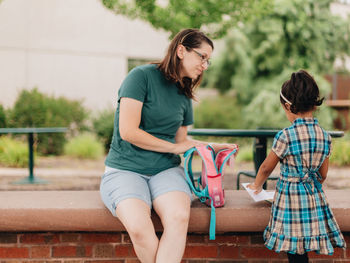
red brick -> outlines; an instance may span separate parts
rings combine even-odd
[[[132,243],[130,237],[127,233],[123,233],[122,236],[122,243],[125,244],[131,244]]]
[[[216,258],[218,255],[218,250],[217,246],[187,246],[185,249],[184,258]]]
[[[265,242],[264,243],[263,235],[261,234],[257,235],[254,235],[250,236],[250,244],[253,245],[258,245],[263,246]]]
[[[83,242],[100,243],[120,243],[121,241],[121,234],[115,233],[88,233],[86,234],[82,234],[82,240]]]
[[[345,254],[345,250],[341,248],[335,248],[334,250],[334,254],[331,256],[325,255],[321,255],[314,252],[308,252],[309,258],[317,258],[332,259],[345,258]],[[348,252],[348,251],[346,252],[347,254]]]
[[[82,247],[85,249],[85,256],[88,257],[92,257],[92,250],[93,252],[92,246],[86,246]]]
[[[125,263],[124,260],[92,260],[92,261],[90,260],[88,261],[83,261],[86,263]]]
[[[346,242],[348,247],[349,247],[350,243],[350,235],[344,235],[344,238]]]
[[[238,248],[234,246],[219,246],[219,258],[226,258],[235,259],[239,258],[239,248]]]
[[[139,260],[135,259],[127,259],[126,258],[125,263],[141,263]]]
[[[74,246],[56,246],[52,248],[52,256],[56,258],[65,257],[91,257],[92,255],[92,247]]]
[[[0,243],[7,243],[5,244],[13,243],[17,243],[17,234],[15,233],[0,233]]]
[[[209,243],[222,244],[230,245],[233,244],[237,246],[246,245],[247,245],[249,240],[248,236],[240,235],[217,235],[215,240],[210,240]]]
[[[57,234],[49,234],[33,233],[29,233],[27,234],[23,234],[20,238],[20,243],[29,244],[46,244],[59,243],[59,238]]]
[[[115,255],[118,257],[127,257],[132,255],[133,253],[133,247],[130,245],[125,245],[121,246],[116,246],[115,249]]]
[[[255,258],[274,258],[281,257],[282,255],[273,251],[266,249],[268,248],[258,247],[244,247],[246,248],[241,248],[241,256],[244,258],[250,258],[248,259]]]
[[[59,246],[57,247],[53,247],[52,250],[52,256],[55,257],[74,257],[76,256],[77,248],[76,246]]]
[[[191,234],[187,236],[187,244],[194,244],[198,243],[202,244],[206,243],[206,239],[204,235],[195,235]]]
[[[115,253],[115,251],[113,245],[105,244],[99,244],[94,247],[94,257],[109,258],[110,258],[114,257]]]
[[[81,240],[81,235],[76,233],[64,233],[60,235],[60,238],[61,242],[77,242]]]
[[[51,254],[50,251],[51,253],[50,247],[46,246],[34,246],[32,247],[31,248],[31,258],[49,258]]]
[[[136,254],[136,253],[133,247],[132,246],[131,252],[131,256],[137,257]]]
[[[0,247],[0,258],[28,258],[29,256],[29,252],[28,248],[7,247],[6,247]]]

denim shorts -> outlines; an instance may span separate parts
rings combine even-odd
[[[185,179],[184,170],[181,166],[176,167],[165,170],[155,175],[149,176],[126,170],[121,170],[109,167],[106,167],[105,172],[102,177],[100,187],[100,192],[102,200],[107,208],[109,209],[114,216],[116,216],[116,208],[119,202],[130,198],[134,198],[142,200],[152,208],[152,202],[159,196],[169,192],[176,191],[184,192],[192,199],[191,191]]]

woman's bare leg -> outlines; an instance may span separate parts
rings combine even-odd
[[[177,263],[181,262],[185,247],[186,242],[188,225],[190,214],[191,201],[189,196],[183,192],[176,191],[167,193],[156,198],[153,203],[153,208],[159,216],[163,225],[164,231],[159,243],[158,251],[156,257],[156,263]]]
[[[159,242],[157,235],[156,237],[154,226],[150,216],[150,208],[143,200],[132,198],[121,201],[118,205],[116,211],[118,218],[122,223],[125,227],[131,239],[135,251],[137,256],[142,263],[154,263],[155,261],[157,251]]]

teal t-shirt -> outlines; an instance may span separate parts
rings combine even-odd
[[[162,72],[153,64],[136,67],[130,71],[120,87],[118,94],[118,104],[114,121],[114,131],[110,149],[105,162],[107,166],[114,168],[132,171],[146,175],[153,175],[170,168],[178,166],[181,162],[180,156],[170,153],[163,153],[152,151],[142,149],[121,139],[118,126],[119,122],[119,115],[120,99],[123,97],[133,98],[144,103],[143,104],[141,115],[140,128],[145,131],[158,138],[174,143],[177,130],[182,126],[187,126],[193,124],[193,118],[192,101],[187,96],[180,92],[176,84],[167,80]]]

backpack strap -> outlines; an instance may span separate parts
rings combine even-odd
[[[237,150],[221,150],[215,158],[215,150],[210,145],[204,146],[194,147],[185,152],[184,157],[185,157],[184,166],[186,179],[191,189],[201,202],[204,202],[211,207],[211,211],[209,233],[209,240],[215,240],[216,217],[215,212],[215,207],[219,207],[224,205],[224,193],[222,185],[223,181],[221,174],[223,172],[223,168],[230,158]],[[197,151],[202,160],[202,174],[197,182],[197,187],[193,178],[192,165],[192,159],[195,151]]]
[[[216,206],[215,200],[223,200],[222,189],[222,182],[217,168],[215,164],[215,153],[214,149],[210,146],[208,147],[204,146],[196,147],[196,148],[202,160],[202,184],[207,190],[208,194],[208,198],[205,203],[211,207],[211,211],[209,231],[209,240],[215,240],[216,218],[215,208]]]
[[[209,194],[206,187],[201,189],[200,186],[200,177],[197,183],[197,187],[196,185],[193,177],[192,166],[192,160],[194,152],[198,150],[194,147],[185,152],[184,155],[185,158],[184,163],[185,178],[187,182],[194,194],[198,197],[201,202],[205,202],[205,201],[209,196]]]
[[[238,148],[237,144],[236,147],[236,148],[232,150],[230,149],[225,149],[221,150],[216,154],[215,161],[217,167],[219,171],[219,173],[223,175],[224,169],[224,168],[226,164],[231,165],[234,160],[233,155],[237,152]]]

